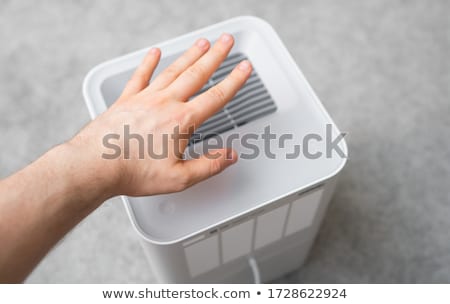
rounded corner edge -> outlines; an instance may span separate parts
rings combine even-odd
[[[139,223],[137,219],[134,214],[134,212],[131,206],[127,196],[122,195],[121,198],[122,201],[132,226],[136,233],[138,234],[140,238],[153,245],[171,245],[179,242],[181,240],[165,241],[159,241],[154,239],[147,233],[144,230]]]
[[[246,23],[251,25],[256,29],[258,29],[266,32],[268,31],[273,33],[271,34],[273,34],[277,35],[275,30],[274,28],[267,20],[255,15],[242,15],[229,19],[230,22]]]
[[[343,147],[342,145],[343,152],[345,155],[340,163],[329,175],[324,178],[326,179],[330,179],[338,175],[343,169],[347,163],[349,157],[348,146],[346,141],[344,137],[346,136],[344,135],[343,139],[342,137],[342,141]],[[342,134],[340,130],[339,130],[334,122],[333,123],[334,127],[339,134]]]
[[[82,92],[84,100],[91,118],[91,120],[95,119],[100,113],[97,112],[96,109],[94,102],[92,98],[92,95],[90,91],[93,85],[93,84],[99,76],[98,75],[100,72],[108,62],[103,62],[91,68],[85,76],[82,83]]]
[[[242,22],[243,21],[255,24],[257,26],[261,26],[268,27],[272,28],[272,25],[266,20],[258,16],[252,15],[241,15],[230,19],[230,21]]]

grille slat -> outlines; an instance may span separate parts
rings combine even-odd
[[[251,115],[242,116],[238,118],[235,119],[235,122],[238,127],[243,125],[249,122],[257,119],[267,115],[276,111],[276,106],[269,106],[271,107],[260,109],[259,111],[252,113],[251,114]]]
[[[226,106],[226,108],[230,113],[233,110],[242,108],[247,103],[251,100],[257,97],[263,97],[269,99],[270,99],[270,96],[267,91],[263,86],[260,87],[250,91],[236,99],[231,103]]]
[[[271,113],[275,112],[277,108],[272,98],[254,69],[251,75],[245,84],[228,104],[223,109],[207,120],[196,130],[190,141],[190,144],[196,143],[206,139],[225,132],[262,117]],[[239,62],[247,58],[243,53],[236,53],[231,55],[227,58],[213,75],[210,80],[194,97],[204,92],[226,77]]]
[[[265,101],[265,102],[258,103],[254,103],[250,105],[246,108],[236,113],[235,117],[233,118],[238,119],[239,119],[242,117],[247,116],[251,117],[251,115],[258,110],[263,109],[270,108],[271,105],[270,102]],[[258,100],[256,101],[260,101],[262,100]]]
[[[242,54],[238,54],[235,56],[231,56],[226,59],[218,69],[212,77],[212,78],[215,82],[225,77],[237,64],[238,63],[247,58]]]
[[[200,126],[196,131],[196,133],[200,133],[207,132],[212,129],[216,128],[218,125],[219,127],[222,125],[229,124],[233,126],[232,122],[231,121],[228,116],[225,116],[225,117],[210,124],[206,126]]]
[[[242,101],[242,98],[245,98],[251,94],[256,91],[258,91],[261,89],[265,89],[263,84],[257,81],[255,82],[251,82],[246,84],[235,96],[231,101],[227,103],[226,108],[232,107],[233,105]]]

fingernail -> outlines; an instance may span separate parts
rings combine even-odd
[[[233,39],[233,38],[230,34],[226,33],[225,33],[220,37],[220,41],[225,44],[229,44]]]
[[[233,156],[232,160],[232,164],[234,164],[238,161],[238,157],[236,153],[236,156]]]
[[[243,60],[245,61],[240,62],[238,66],[238,69],[242,71],[248,71],[251,67],[251,65],[249,61],[247,60]]]
[[[227,153],[226,157],[229,162],[230,160],[232,164],[236,163],[238,158],[237,157],[232,149],[229,149],[227,152]]]
[[[233,152],[230,148],[228,151],[227,149],[227,154],[226,156],[227,160],[232,160],[233,156]]]
[[[199,39],[196,43],[196,44],[199,48],[203,49],[207,48],[208,44],[209,44],[208,40],[207,40],[203,38]]]
[[[159,51],[159,49],[157,48],[151,48],[150,53],[153,54],[157,54]]]

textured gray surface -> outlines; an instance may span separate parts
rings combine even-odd
[[[450,141],[450,76],[450,29],[448,1],[236,1],[6,1],[0,3],[0,140],[1,144],[0,177],[4,177],[29,163],[50,147],[70,137],[90,119],[81,95],[81,81],[90,68],[100,62],[233,16],[251,14],[265,18],[274,26],[340,128],[350,133],[348,140],[350,158],[307,264],[303,269],[280,280],[284,282],[450,282]],[[118,199],[113,199],[100,208],[73,231],[50,253],[26,282],[154,282],[140,247]]]

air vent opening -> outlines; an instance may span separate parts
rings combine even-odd
[[[221,110],[204,122],[195,132],[190,140],[189,145],[197,143],[220,134],[241,126],[262,117],[275,112],[277,108],[271,96],[258,75],[255,68],[246,83],[237,93],[231,101]],[[192,98],[204,92],[225,78],[240,61],[248,58],[242,53],[236,53],[227,57],[204,87],[195,94]]]

